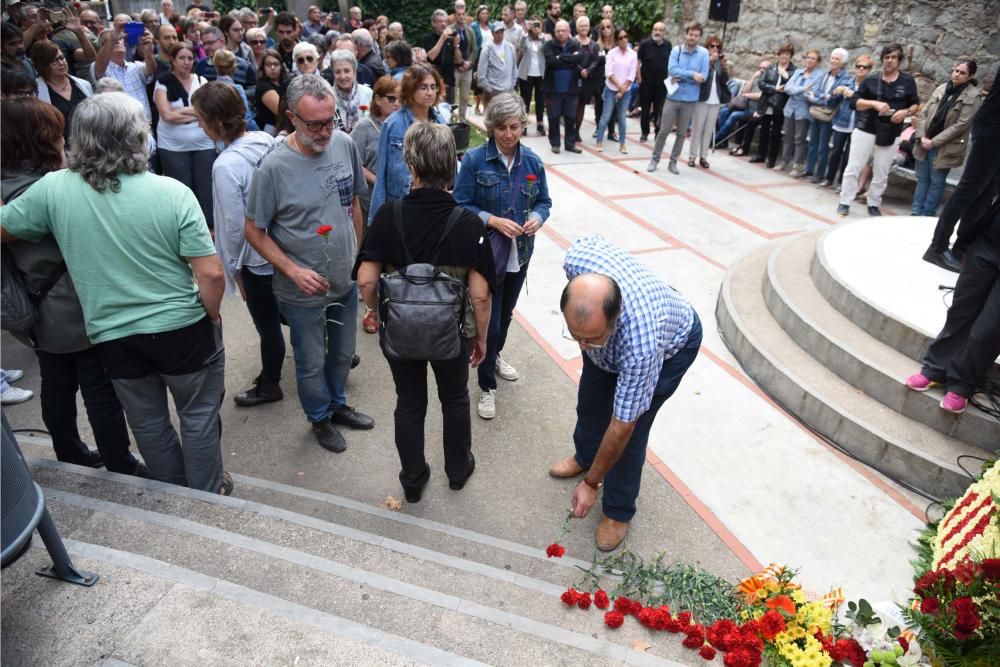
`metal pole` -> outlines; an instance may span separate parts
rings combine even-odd
[[[37,529],[53,561],[53,565],[38,570],[36,574],[57,579],[68,582],[89,587],[98,581],[99,575],[95,573],[76,570],[54,523],[46,508]]]

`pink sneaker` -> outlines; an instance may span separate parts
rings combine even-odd
[[[940,407],[944,410],[956,414],[961,414],[967,409],[968,399],[953,392],[947,392],[943,399],[941,400]]]
[[[910,376],[906,379],[905,384],[909,389],[916,391],[923,392],[936,385],[937,383],[928,378],[921,373],[917,373]]]

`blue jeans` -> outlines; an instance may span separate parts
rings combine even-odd
[[[604,478],[602,506],[604,515],[616,521],[630,521],[636,512],[636,500],[640,491],[641,475],[650,429],[660,407],[674,393],[699,352],[702,336],[701,322],[696,316],[687,344],[672,357],[663,363],[649,409],[639,417],[631,437],[620,458]],[[612,418],[618,374],[607,372],[599,368],[584,353],[582,374],[578,392],[577,421],[573,437],[576,450],[575,460],[582,468],[590,468]]]
[[[917,178],[917,183],[911,210],[911,215],[930,216],[936,216],[937,209],[946,185],[946,179],[950,169],[937,169],[932,166],[938,149],[934,148],[927,153],[925,160],[915,160],[915,170]]]
[[[718,122],[720,126],[716,134],[715,144],[720,144],[737,126],[741,122],[748,118],[750,114],[749,110],[731,109],[728,105],[724,105],[720,108]]]
[[[806,166],[806,172],[819,178],[825,174],[830,150],[830,141],[833,130],[832,122],[820,122],[810,117],[809,126],[809,134],[810,138]]]
[[[486,356],[478,368],[478,381],[481,391],[496,389],[497,385],[495,370],[496,359],[504,347],[514,309],[525,281],[529,265],[524,265],[515,273],[507,273],[493,295],[491,313],[487,338],[487,345]]]
[[[333,412],[347,404],[346,383],[356,343],[358,299],[357,287],[353,286],[345,295],[324,307],[314,306],[306,307],[279,301],[279,309],[289,326],[295,364],[297,385],[300,402],[307,419],[313,423],[321,422],[330,417]]]
[[[621,144],[625,144],[626,140],[626,126],[629,100],[631,96],[631,91],[625,94],[615,107],[616,97],[616,92],[610,89],[605,86],[603,93],[603,112],[598,126],[597,137],[598,143],[603,142],[605,132],[611,119],[612,112],[617,108],[618,138]]]

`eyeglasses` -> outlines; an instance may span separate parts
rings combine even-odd
[[[622,35],[618,35],[617,39],[619,40],[626,39],[626,40],[628,39],[628,35],[626,34],[620,34]]]
[[[708,49],[712,49],[717,50],[720,48],[719,45],[715,44],[712,44],[708,46]]]
[[[436,92],[440,89],[437,84],[421,84],[418,89],[421,92]]]
[[[252,46],[255,45],[262,45],[266,44],[266,40],[262,39],[255,39],[253,40],[247,40],[247,43]]]
[[[571,341],[583,347],[595,350],[604,349],[614,333],[614,328],[608,332],[608,336],[604,343],[600,344],[594,344],[589,342],[590,339],[581,339],[574,336],[568,329],[565,323],[563,323],[562,334],[563,339]]]
[[[312,133],[316,133],[323,129],[332,130],[335,124],[336,116],[334,116],[326,120],[312,121],[307,120],[301,117],[297,112],[292,112],[305,126],[308,131]]]
[[[872,69],[872,65],[858,64],[854,66],[859,69],[868,70]]]
[[[392,95],[389,95],[384,98],[387,99],[390,103],[394,103],[398,100],[397,96]]]
[[[301,65],[307,62],[312,63],[316,59],[312,56],[304,56],[296,58],[297,64]]]

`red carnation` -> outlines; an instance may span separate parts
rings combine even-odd
[[[563,593],[560,598],[565,605],[571,607],[575,606],[579,601],[580,593],[574,589],[570,588]]]
[[[318,227],[316,231],[317,234],[325,237],[334,229],[330,224],[326,224]]]
[[[701,647],[698,653],[700,657],[708,661],[712,661],[716,656],[716,650],[711,645],[706,644]]]
[[[937,582],[937,573],[934,571],[928,571],[919,577],[914,587],[914,591],[918,596],[922,596]]]
[[[939,612],[940,608],[940,602],[935,598],[929,597],[921,600],[920,609],[921,613],[928,614],[935,614]]]
[[[855,639],[840,639],[837,644],[843,652],[843,658],[839,659],[842,662],[846,661],[854,667],[862,667],[867,660],[867,656],[865,651]]]
[[[614,629],[620,628],[624,622],[624,615],[618,611],[611,611],[606,613],[605,614],[604,621],[607,626]]]
[[[738,630],[736,623],[728,619],[722,619],[707,628],[706,632],[706,636],[709,642],[715,647],[721,650],[726,651],[732,650],[735,646],[736,633]]]
[[[657,612],[652,608],[644,607],[635,615],[640,624],[650,629],[655,629],[655,627],[657,616]]]
[[[774,610],[769,610],[759,619],[758,628],[763,639],[769,641],[773,641],[778,634],[786,629],[786,624],[784,619],[780,613]]]
[[[682,611],[676,617],[678,621],[682,626],[686,626],[690,625],[691,621],[691,611]]]
[[[668,607],[666,605],[662,605],[656,612],[655,617],[655,622],[654,627],[658,630],[667,630],[670,624],[673,620]]]
[[[699,625],[694,625],[685,630],[686,636],[682,643],[686,648],[696,649],[700,648],[705,642],[705,636],[703,626]]]
[[[971,584],[978,574],[979,568],[977,565],[967,558],[955,566],[954,571],[955,576],[962,584],[967,585]]]
[[[909,640],[905,637],[900,634],[897,638],[897,641],[904,651],[905,652],[909,651]]]
[[[683,626],[677,618],[672,618],[667,621],[664,629],[669,632],[673,633],[677,633],[681,632]]]
[[[549,558],[554,557],[561,558],[566,552],[566,548],[557,543],[554,543],[549,545],[546,549],[546,554]]]
[[[995,581],[1000,579],[1000,558],[987,558],[982,561],[981,564],[986,579]]]
[[[580,609],[588,610],[591,605],[591,596],[589,592],[585,592],[580,594],[577,603]]]
[[[537,180],[537,176],[533,174],[528,174],[525,178],[527,179],[526,180],[530,182],[534,182]]]
[[[359,105],[358,109],[362,112],[368,111],[369,107],[366,105]]]
[[[748,649],[743,648],[739,648],[725,654],[723,662],[726,667],[755,667],[760,664],[760,654],[756,654]]]
[[[620,597],[615,599],[614,606],[614,610],[623,614],[624,615],[632,613],[632,601],[626,597]]]
[[[610,601],[607,594],[604,590],[599,588],[594,595],[594,604],[600,609],[604,610],[608,608],[610,604]]]

